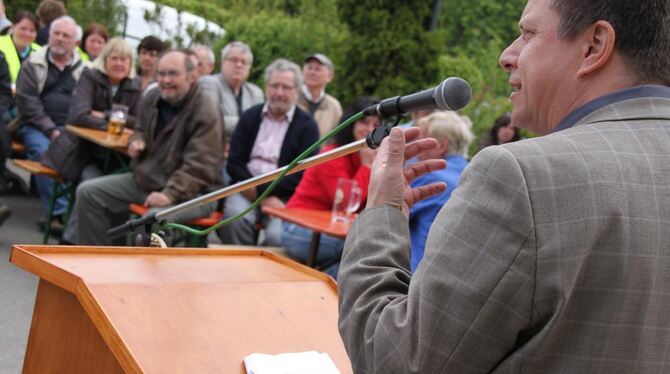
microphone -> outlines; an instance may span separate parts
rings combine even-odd
[[[404,96],[398,96],[385,99],[378,103],[365,109],[362,113],[366,116],[376,115],[385,118],[406,114],[411,111],[420,110],[435,109],[455,111],[463,108],[470,102],[472,95],[472,91],[470,86],[466,81],[461,78],[455,77],[449,77],[437,86],[420,92]]]

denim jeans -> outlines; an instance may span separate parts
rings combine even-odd
[[[50,140],[43,132],[36,128],[28,125],[21,125],[18,132],[21,137],[26,148],[26,152],[28,159],[35,161],[41,161],[41,158],[48,148],[51,142]],[[40,199],[42,203],[45,214],[48,208],[52,190],[54,184],[54,180],[45,176],[34,176],[35,181]],[[67,207],[67,196],[62,196],[56,200],[53,215],[61,215],[65,214]],[[64,131],[63,127],[59,127],[59,131]]]
[[[308,259],[312,234],[312,230],[303,227],[292,223],[282,222],[282,245],[289,255],[304,262]],[[339,260],[341,256],[344,244],[344,240],[334,237],[328,235],[322,234],[320,239],[316,261],[316,265],[326,263],[335,262],[335,264],[326,268],[324,271],[335,278],[339,267]]]

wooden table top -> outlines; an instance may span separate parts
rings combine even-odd
[[[275,208],[263,207],[262,211],[266,214],[274,216],[288,222],[294,223],[317,232],[324,233],[336,237],[344,239],[351,226],[351,223],[332,223],[331,219],[332,215],[332,211],[296,208]]]
[[[132,130],[126,128],[120,136],[114,136],[107,133],[107,131],[79,126],[73,125],[66,125],[66,130],[82,138],[104,147],[124,153],[127,151],[129,139],[133,132]]]
[[[34,246],[14,245],[10,262],[75,295],[121,364],[127,372],[168,373],[244,373],[243,358],[252,353],[272,354],[313,350],[328,353],[342,373],[351,373],[351,367],[337,328],[337,287],[332,278],[285,258],[263,251],[226,251],[206,249],[182,249]]]

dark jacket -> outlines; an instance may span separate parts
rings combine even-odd
[[[16,102],[19,114],[21,115],[21,123],[26,123],[32,125],[46,134],[55,129],[56,125],[52,119],[47,115],[40,96],[44,93],[45,84],[47,79],[48,67],[47,55],[50,48],[42,48],[33,54],[23,63],[17,79],[16,96]],[[79,54],[74,53],[73,68],[72,76],[76,81],[81,76],[83,69],[90,64],[81,60]]]
[[[9,133],[7,132],[4,117],[6,113],[14,104],[14,100],[11,88],[11,80],[9,68],[6,60],[4,54],[0,51],[0,170],[4,170],[4,165],[5,157],[8,157],[11,153],[11,145]]]
[[[135,128],[137,110],[139,106],[139,101],[141,97],[141,92],[132,79],[126,78],[120,83],[117,93],[112,97],[110,89],[110,84],[107,75],[99,70],[94,68],[84,70],[73,93],[68,119],[68,123],[81,126],[105,130],[107,126],[107,120],[91,115],[91,111],[107,112],[112,108],[112,104],[122,104],[128,107],[128,118],[126,123],[126,127],[131,128]]]
[[[204,94],[199,85],[195,83],[182,102],[179,112],[163,129],[160,133],[155,134],[158,117],[158,102],[160,95],[158,87],[148,91],[140,104],[138,124],[130,141],[145,140],[146,148],[139,158],[133,161],[133,167],[135,179],[142,190],[148,193],[155,191],[163,192],[175,203],[190,199],[201,193],[210,191],[221,185],[221,173],[225,143],[218,105],[214,97]]]
[[[230,149],[227,170],[231,177],[233,183],[252,178],[251,174],[247,168],[251,153],[262,119],[261,115],[264,104],[260,104],[252,107],[243,113],[233,134],[230,144]],[[317,124],[312,117],[297,107],[282,144],[278,161],[278,167],[287,165],[319,139],[319,132]],[[299,172],[285,177],[269,195],[274,196],[286,201],[290,198],[301,179],[303,173]],[[257,187],[257,191],[260,196],[270,184],[264,184]]]

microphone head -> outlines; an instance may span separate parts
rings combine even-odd
[[[435,102],[438,108],[442,110],[447,110],[456,111],[461,109],[468,105],[472,97],[472,91],[470,86],[466,81],[461,78],[455,77],[449,77],[438,86],[435,91]]]

